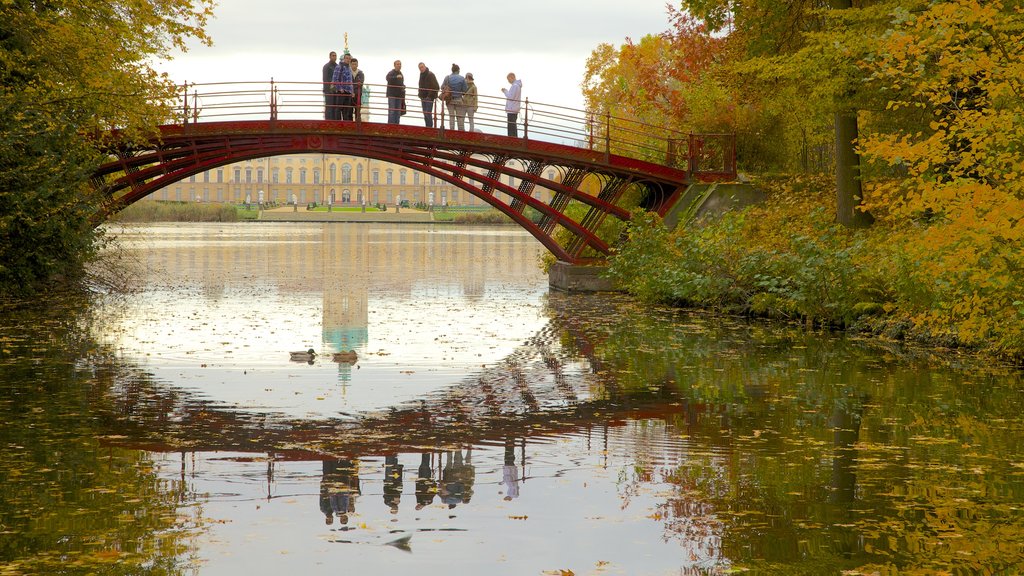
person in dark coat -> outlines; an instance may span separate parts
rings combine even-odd
[[[400,118],[404,113],[405,107],[405,99],[406,95],[405,88],[404,76],[400,69],[402,65],[400,60],[395,60],[393,70],[386,75],[387,89],[386,93],[388,102],[388,124],[399,124]]]
[[[333,104],[333,96],[334,98],[332,83],[334,71],[337,65],[337,52],[331,51],[329,55],[329,61],[323,66],[322,73],[322,77],[325,108],[324,116],[325,120],[334,120],[334,113],[337,109]]]
[[[420,62],[418,66],[420,71],[418,96],[421,101],[426,127],[430,128],[434,126],[433,113],[434,102],[438,96],[439,86],[436,76],[429,69],[424,63]]]

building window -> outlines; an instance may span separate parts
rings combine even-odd
[[[414,185],[419,185],[420,183],[420,176],[421,176],[419,172],[414,172],[413,175],[413,181]]]
[[[306,182],[307,169],[302,167],[299,171],[300,184],[305,184]]]
[[[263,183],[264,181],[264,169],[262,168],[258,168],[257,171],[257,182],[259,183]]]
[[[313,183],[316,184],[320,184],[320,177],[321,171],[318,169],[314,169],[313,172]]]
[[[279,183],[279,168],[273,168],[271,171],[271,177],[272,183]]]
[[[329,168],[330,178],[330,183],[333,184],[337,183],[336,172],[336,166],[337,165],[331,164]]]
[[[194,174],[189,177],[189,182],[193,183],[196,182],[196,174],[195,176]]]
[[[203,174],[203,182],[205,183],[209,183],[210,181],[210,176],[209,171],[205,171]]]
[[[240,168],[236,168],[233,170],[234,178],[234,182],[241,182],[241,172]]]
[[[406,170],[402,169],[399,173],[400,179],[400,183],[401,185],[405,185],[407,183],[407,179]]]
[[[356,170],[356,182],[360,185],[363,181],[363,166],[362,164],[358,164]]]
[[[386,173],[386,182],[389,186],[393,184],[393,170],[387,170]]]
[[[252,181],[252,169],[250,168],[246,168],[245,173],[245,179],[246,183],[251,183]]]
[[[285,171],[286,173],[286,178],[285,182],[290,185],[293,181],[293,169],[290,167],[286,167]]]
[[[372,178],[373,184],[378,184],[380,183],[379,174],[379,170],[374,170],[372,174]]]
[[[344,164],[342,167],[342,184],[351,184],[351,166],[348,164]]]
[[[548,179],[554,181],[555,179],[555,174],[554,170],[549,170],[548,175]]]

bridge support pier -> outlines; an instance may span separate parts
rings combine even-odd
[[[607,267],[598,265],[576,265],[561,261],[557,261],[549,270],[549,286],[557,290],[567,292],[599,292],[622,291],[616,288],[611,280],[602,276]]]

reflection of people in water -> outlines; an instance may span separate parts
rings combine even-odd
[[[404,466],[398,462],[397,455],[385,456],[384,478],[383,487],[383,497],[385,505],[389,507],[391,514],[397,514],[402,491],[403,481],[403,470]]]
[[[432,476],[431,453],[423,453],[421,456],[421,462],[418,471],[418,476],[416,482],[416,509],[418,510],[431,504],[437,491],[437,485]]]
[[[468,448],[464,459],[461,450],[450,451],[446,453],[445,465],[442,471],[441,496],[442,501],[450,508],[454,508],[458,503],[468,503],[472,495],[472,488],[475,477],[475,470],[471,462],[471,448]]]
[[[504,451],[504,455],[503,478],[501,484],[505,486],[504,494],[505,492],[504,500],[508,501],[513,499],[519,497],[519,483],[518,470],[515,463],[514,444],[514,439],[508,437],[505,442]]]
[[[321,484],[320,509],[325,515],[325,521],[327,525],[333,524],[334,516],[338,517],[340,524],[346,524],[348,520],[348,514],[355,512],[355,498],[360,493],[358,473],[358,461],[344,459],[340,460],[323,460],[323,476]]]

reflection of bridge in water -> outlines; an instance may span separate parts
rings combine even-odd
[[[501,363],[485,368],[460,384],[421,399],[378,412],[348,415],[326,420],[298,420],[251,412],[192,398],[184,393],[166,390],[139,391],[138,383],[125,388],[132,390],[116,400],[124,419],[112,424],[113,444],[158,452],[229,451],[264,454],[278,460],[311,460],[411,452],[482,443],[503,443],[505,439],[553,435],[644,418],[666,419],[685,410],[685,404],[666,395],[668,391],[651,395],[619,391],[613,377],[601,374],[597,359],[577,358],[578,351],[589,347],[584,343],[566,351],[560,343],[565,335],[551,324],[525,342]]]
[[[608,219],[627,221],[636,207],[666,215],[696,179],[730,179],[736,176],[732,135],[690,135],[665,126],[647,125],[612,110],[586,111],[525,101],[523,139],[481,132],[446,129],[443,108],[436,128],[362,121],[350,122],[315,120],[322,106],[322,84],[273,82],[188,86],[181,97],[180,123],[161,125],[159,137],[146,142],[119,142],[111,147],[111,160],[97,171],[92,182],[109,200],[96,222],[170,184],[217,167],[245,160],[296,153],[342,154],[384,161],[420,172],[477,196],[524,228],[560,260],[574,264],[605,260],[613,248],[597,233]],[[482,98],[479,124],[486,127],[504,117],[502,102]],[[548,189],[547,200],[542,200],[536,189]],[[382,97],[385,87],[377,86],[372,91]],[[381,101],[369,105],[381,111]]]

